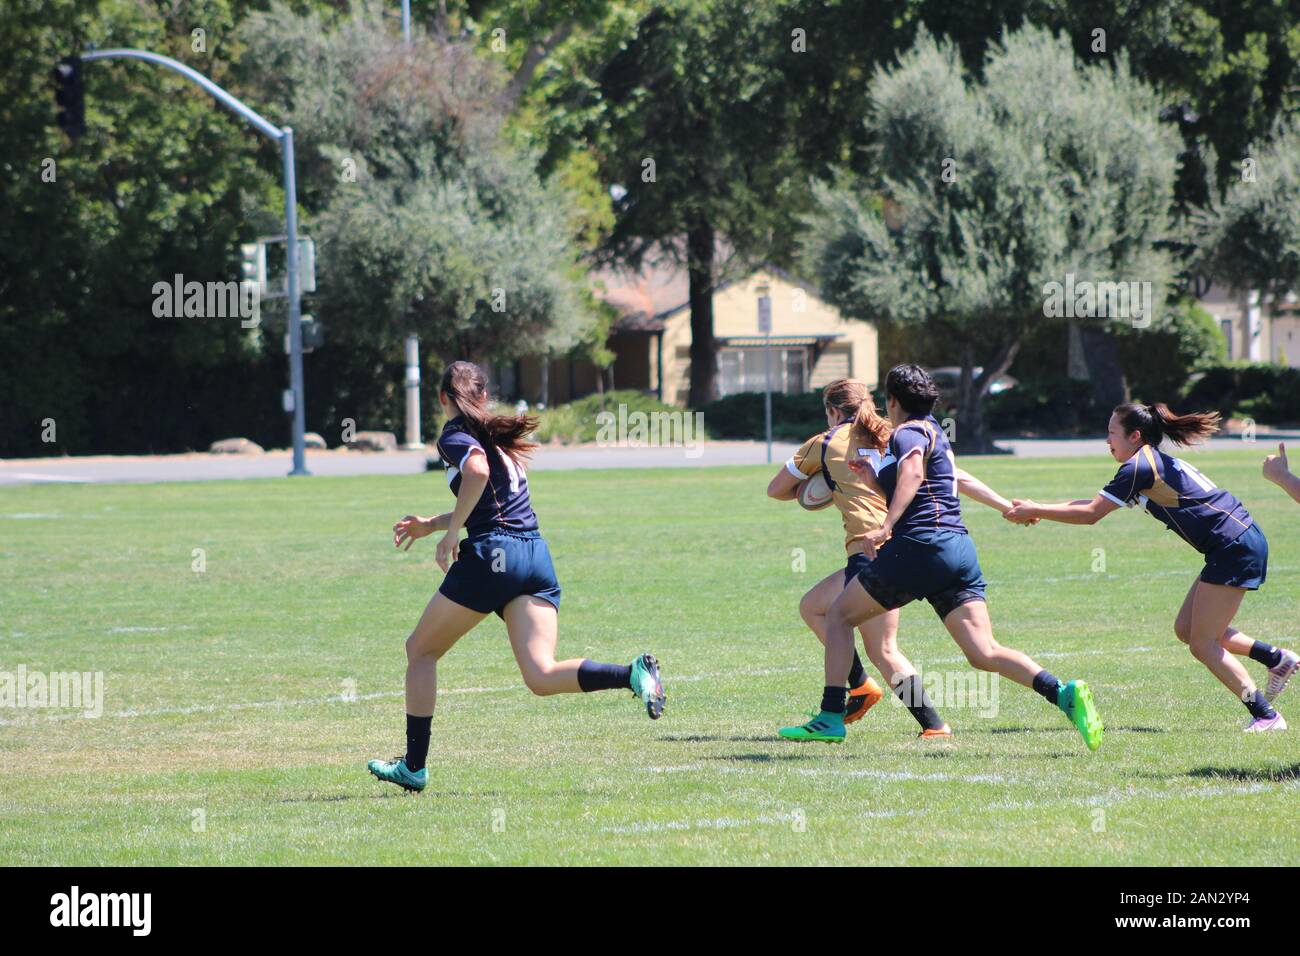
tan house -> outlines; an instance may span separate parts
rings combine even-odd
[[[717,385],[720,396],[765,389],[764,346],[771,347],[772,391],[795,394],[819,389],[838,377],[858,377],[874,387],[878,381],[877,330],[871,323],[842,318],[837,310],[818,298],[810,285],[768,267],[736,280],[720,283],[713,296],[714,333],[718,351]],[[540,358],[529,358],[495,370],[502,399],[559,404],[604,389],[637,389],[654,393],[669,404],[686,405],[689,387],[691,330],[686,268],[667,264],[631,275],[606,269],[592,276],[599,296],[619,311],[607,344],[617,358],[604,374],[589,363],[558,359],[544,367]],[[768,340],[759,331],[759,299],[765,294],[770,301],[771,333]]]
[[[1294,294],[1288,295],[1280,307],[1273,309],[1261,304],[1258,292],[1239,292],[1214,286],[1199,301],[1200,306],[1213,315],[1227,343],[1229,359],[1273,363],[1300,368],[1300,303]]]

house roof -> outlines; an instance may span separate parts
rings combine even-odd
[[[613,324],[613,331],[657,331],[663,328],[662,320],[689,305],[689,278],[682,254],[683,243],[678,242],[671,248],[664,248],[647,255],[640,271],[616,266],[603,266],[589,274],[595,285],[595,295],[618,310],[620,318]],[[715,286],[715,294],[761,270],[805,288],[816,297],[817,293],[812,285],[771,266],[758,266],[735,275],[736,262],[733,248],[724,238],[718,238],[715,245],[715,260],[724,279]],[[650,325],[656,320],[660,320],[657,328]]]

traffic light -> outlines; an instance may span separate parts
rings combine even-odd
[[[76,138],[84,134],[84,89],[81,71],[82,62],[80,57],[75,55],[62,58],[53,70],[56,83],[55,99],[59,109],[56,118],[59,127],[72,138]]]

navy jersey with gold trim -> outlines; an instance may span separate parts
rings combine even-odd
[[[1194,466],[1144,444],[1121,468],[1100,494],[1121,507],[1140,506],[1203,554],[1236,540],[1254,522],[1240,501],[1228,492],[1217,487]]]
[[[453,495],[459,495],[462,470],[467,459],[475,450],[484,452],[489,470],[487,485],[464,525],[468,535],[474,536],[494,530],[516,532],[538,531],[538,521],[532,507],[525,472],[510,456],[497,448],[487,449],[470,433],[461,415],[447,421],[437,442],[439,453],[446,467],[446,474]]]
[[[954,457],[948,440],[937,420],[932,415],[907,420],[892,432],[886,454],[877,469],[878,479],[888,499],[892,500],[897,484],[898,464],[914,454],[921,455],[924,467],[924,478],[914,498],[894,528],[894,534],[902,535],[940,530],[967,533],[961,518]]]

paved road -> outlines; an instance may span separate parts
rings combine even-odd
[[[119,456],[50,458],[0,461],[0,486],[42,483],[129,483],[284,477],[291,468],[288,451],[274,451],[255,456],[213,456],[204,453],[147,457]],[[762,442],[706,442],[691,448],[640,448],[585,446],[543,446],[537,453],[533,467],[537,470],[678,467],[764,464],[767,450]],[[315,475],[332,476],[413,474],[426,471],[429,457],[435,454],[431,446],[428,450],[369,453],[341,451],[307,451],[307,468]],[[1089,439],[1008,439],[998,444],[1019,457],[1071,457],[1104,454],[1104,438]],[[1300,444],[1300,431],[1258,435],[1255,443],[1261,458],[1274,448],[1278,438]],[[774,443],[773,462],[785,461],[798,446],[788,443]],[[1230,437],[1211,440],[1210,448],[1241,448],[1243,439]]]

